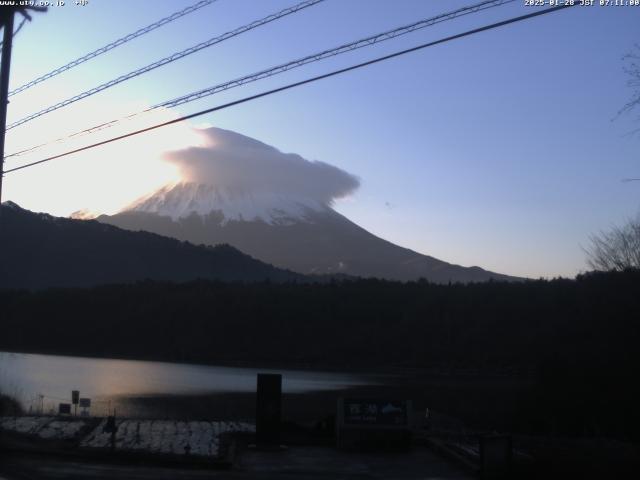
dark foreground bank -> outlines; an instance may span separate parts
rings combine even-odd
[[[0,291],[2,333],[0,347],[5,350],[210,363],[250,362],[257,365],[270,364],[319,366],[337,368],[416,367],[442,371],[466,371],[472,376],[499,373],[531,379],[528,388],[507,394],[482,381],[460,391],[438,390],[440,399],[463,417],[481,417],[479,403],[466,398],[483,397],[479,402],[503,404],[504,418],[491,420],[523,433],[614,437],[625,441],[640,439],[640,386],[636,380],[640,374],[640,323],[640,271],[585,274],[574,280],[531,281],[519,283],[489,283],[462,285],[434,285],[426,282],[400,283],[372,280],[349,281],[326,284],[230,284],[204,281],[179,284],[148,282],[135,285],[117,285],[86,289],[56,289],[42,292]]]

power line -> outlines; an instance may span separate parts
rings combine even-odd
[[[7,6],[0,10],[0,23],[4,30],[1,50],[0,69],[0,203],[2,196],[2,187],[4,172],[4,157],[7,109],[9,101],[8,94],[10,75],[10,69],[13,37],[22,27],[26,20],[31,20],[31,16],[30,12],[43,12],[47,11],[47,6],[26,5],[30,2],[19,2],[22,4]],[[13,29],[15,17],[18,13],[23,16],[23,20],[15,33]]]
[[[0,15],[2,24],[0,28],[4,30],[4,24],[8,19],[8,15],[19,13],[21,14],[23,18],[21,22],[15,31],[13,31],[13,37],[15,37],[23,27],[27,20],[31,22],[32,18],[29,12],[31,11],[38,12],[47,12],[47,6],[25,5],[12,5],[2,10],[2,14]],[[4,41],[0,41],[0,46],[4,45]]]
[[[502,5],[515,0],[489,0],[430,18],[375,35],[328,50],[308,56],[230,81],[195,92],[155,105],[152,109],[163,107],[174,107],[238,86],[275,75],[301,66],[371,45],[407,34],[411,32],[462,16]]]
[[[5,173],[10,173],[37,165],[117,141],[207,114],[264,97],[287,90],[361,68],[433,46],[482,32],[500,27],[571,7],[577,4],[567,4],[534,12],[463,32],[434,41],[426,43],[344,68],[296,82],[221,105],[207,109],[158,124],[121,135],[102,141],[52,156],[7,170]]]
[[[211,95],[285,72],[299,67],[358,49],[374,45],[378,43],[411,33],[417,30],[473,13],[510,3],[516,0],[487,0],[476,4],[465,7],[374,35],[282,64],[204,89],[167,101],[155,105],[144,110],[133,113],[121,118],[102,123],[60,138],[30,147],[6,156],[5,159],[16,156],[20,156],[46,146],[76,137],[96,132],[113,126],[122,121],[131,119],[140,115],[149,113],[159,108],[169,108],[192,102]]]
[[[15,37],[19,32],[22,28],[28,19],[27,17],[23,17],[23,18],[19,25],[13,33],[13,37]],[[4,42],[2,41],[0,41],[0,47],[2,46]]]
[[[222,42],[226,40],[304,9],[325,1],[326,0],[306,0],[302,2],[233,30],[220,35],[159,60],[148,65],[111,80],[107,82],[39,111],[29,115],[7,126],[7,131],[41,116],[47,114],[121,83],[160,67],[178,60],[203,49]]]
[[[14,30],[13,36],[17,35],[24,25],[27,20],[27,17],[24,17],[19,25],[15,31]]]
[[[194,4],[159,20],[151,24],[112,42],[49,72],[15,89],[9,93],[9,97],[15,95],[44,81],[49,79],[105,53],[134,39],[172,22],[186,15],[194,12],[218,0],[201,0]]]

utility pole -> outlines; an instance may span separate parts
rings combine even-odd
[[[8,103],[8,93],[10,73],[11,52],[12,46],[14,18],[15,13],[13,9],[7,9],[2,12],[2,20],[4,31],[2,49],[2,54],[0,68],[0,206],[2,202],[2,186],[4,171],[4,155],[7,111]]]
[[[10,74],[11,53],[14,30],[14,19],[16,13],[20,13],[24,18],[23,22],[32,19],[28,11],[44,12],[47,11],[47,7],[41,6],[18,6],[8,7],[0,7],[0,24],[3,28],[3,32],[2,55],[0,65],[0,206],[2,202],[2,187],[4,171],[4,156],[6,125],[6,121],[8,102],[8,93]]]

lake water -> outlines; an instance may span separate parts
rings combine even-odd
[[[91,414],[103,414],[109,407],[121,402],[128,397],[179,395],[207,395],[221,393],[254,392],[256,387],[256,373],[281,373],[283,377],[283,393],[305,393],[336,390],[377,383],[373,377],[361,376],[329,372],[315,372],[296,370],[277,370],[211,366],[145,361],[108,359],[0,352],[0,391],[18,398],[27,410],[48,412],[62,402],[70,402],[71,390],[80,390],[80,396],[92,399]]]

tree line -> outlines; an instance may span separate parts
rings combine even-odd
[[[568,279],[541,280],[516,283],[491,282],[472,284],[435,285],[425,281],[404,283],[375,280],[344,280],[322,284],[230,283],[199,281],[179,284],[155,282],[76,289],[52,289],[44,291],[0,290],[0,350],[211,363],[248,362],[258,364],[341,368],[418,367],[449,371],[499,372],[533,377],[535,386],[528,395],[521,428],[528,430],[606,433],[619,436],[637,436],[640,420],[636,406],[640,400],[638,383],[640,362],[640,270],[618,272],[595,272]]]

